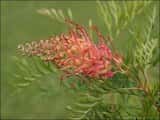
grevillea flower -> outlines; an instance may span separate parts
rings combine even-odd
[[[115,71],[114,70],[114,66],[118,66],[122,64],[122,59],[118,55],[114,55],[111,51],[109,47],[105,44],[103,40],[103,36],[97,31],[100,40],[98,44],[94,44],[91,39],[84,27],[81,26],[72,22],[73,21],[67,21],[70,23],[76,26],[66,34],[62,34],[58,36],[50,37],[50,38],[46,40],[42,40],[35,42],[27,43],[23,45],[18,46],[19,50],[23,52],[24,54],[29,55],[40,56],[43,60],[48,61],[50,61],[57,65],[58,67],[66,73],[77,75],[77,74],[81,74],[89,77],[96,78],[108,78],[113,76]]]

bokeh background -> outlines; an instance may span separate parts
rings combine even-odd
[[[35,82],[31,85],[20,91],[18,91],[13,87],[14,79],[13,75],[17,68],[16,67],[12,57],[17,55],[16,49],[18,44],[27,42],[35,40],[46,39],[50,36],[54,34],[59,34],[67,31],[67,25],[62,24],[57,21],[44,16],[37,13],[37,10],[43,8],[50,8],[61,9],[65,12],[70,7],[73,13],[73,18],[77,23],[82,24],[86,26],[88,25],[88,20],[92,19],[93,23],[97,25],[104,34],[106,34],[105,27],[103,22],[100,17],[100,15],[97,10],[97,6],[96,2],[92,1],[85,2],[83,1],[71,1],[67,2],[63,1],[13,1],[8,2],[6,1],[1,1],[1,118],[5,118],[28,119],[39,119],[37,118],[46,119],[59,119],[66,118],[68,114],[65,110],[65,107],[73,102],[76,98],[76,92],[70,91],[59,84],[59,74],[54,74],[50,76],[42,78],[41,80]],[[117,48],[125,51],[126,45],[128,39],[128,35],[124,35],[126,36],[118,39],[120,40],[116,42]],[[47,93],[42,91],[47,89]],[[157,76],[158,72],[154,75]]]

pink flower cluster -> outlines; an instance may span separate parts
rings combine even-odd
[[[41,40],[36,42],[28,43],[27,43],[23,45],[19,45],[19,50],[28,55],[32,55],[39,56],[44,60],[50,61],[57,65],[62,70],[67,73],[74,74],[74,75],[81,74],[89,77],[96,78],[103,78],[103,79],[111,77],[114,75],[114,66],[121,65],[122,61],[121,57],[113,55],[111,51],[107,45],[102,41],[97,44],[94,44],[91,40],[88,34],[85,29],[81,26],[76,24],[76,27],[71,30],[68,34],[61,34],[60,36],[52,37],[47,40]]]

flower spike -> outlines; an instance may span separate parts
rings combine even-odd
[[[70,20],[66,20],[66,22],[72,25],[73,25],[73,27],[71,31],[66,34],[62,34],[58,36],[53,36],[46,40],[42,40],[21,45],[18,46],[19,51],[26,55],[35,56],[39,56],[42,60],[49,61],[55,64],[63,71],[68,75],[65,76],[76,75],[82,75],[87,76],[93,78],[97,78],[104,79],[109,78],[113,76],[116,70],[115,71],[115,66],[120,66],[123,61],[119,59],[118,55],[115,56],[111,51],[110,49],[104,42],[105,39],[95,26],[93,28],[96,32],[100,40],[100,44],[94,44],[90,38],[89,34],[88,33],[84,27],[78,24],[77,24]]]

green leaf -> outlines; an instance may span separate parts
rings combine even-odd
[[[144,68],[149,65],[150,65],[151,60],[152,62],[153,55],[153,51],[157,45],[158,41],[158,39],[152,39],[147,41],[146,41],[141,44],[136,48],[135,55],[135,60],[134,62],[135,66],[140,66]]]

